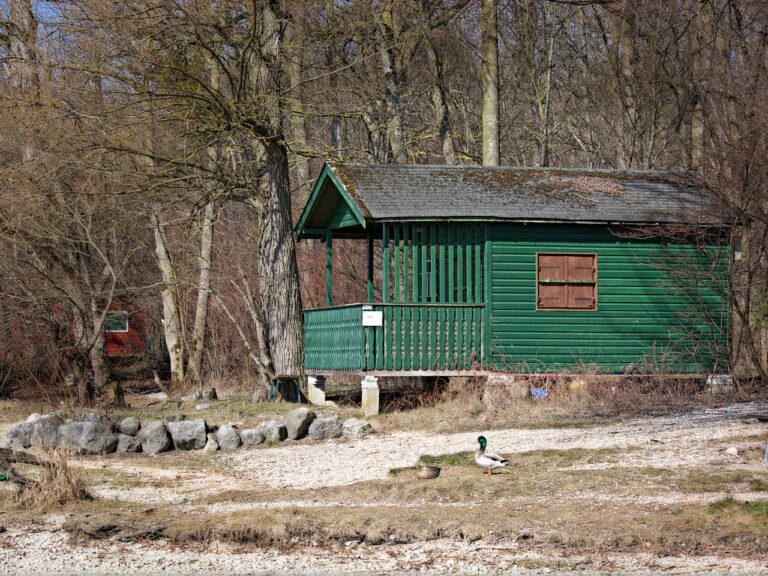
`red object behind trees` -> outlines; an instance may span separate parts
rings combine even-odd
[[[105,326],[105,352],[108,357],[122,357],[138,355],[144,353],[146,341],[146,323],[147,319],[145,310],[124,310],[118,305],[114,305],[108,313],[108,317]]]

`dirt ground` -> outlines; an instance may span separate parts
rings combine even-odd
[[[362,440],[315,443],[309,440],[215,454],[171,452],[154,456],[138,455],[71,458],[70,464],[84,476],[94,499],[45,510],[19,509],[7,495],[0,504],[0,572],[61,574],[142,573],[206,574],[303,573],[559,573],[768,573],[768,465],[763,460],[768,424],[750,417],[756,413],[768,413],[768,403],[749,403],[653,418],[565,428],[484,430],[437,434],[414,431],[379,434]],[[486,478],[471,457],[479,432],[488,436],[489,448],[510,457],[510,467]],[[442,466],[439,479],[417,480],[414,467],[420,461]]]

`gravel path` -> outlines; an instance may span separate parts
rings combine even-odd
[[[227,463],[242,477],[277,488],[311,488],[346,485],[362,481],[386,478],[390,469],[415,465],[422,454],[438,455],[475,450],[477,434],[483,433],[489,438],[489,449],[511,457],[516,453],[535,450],[584,448],[589,449],[639,447],[643,449],[619,458],[617,465],[670,467],[707,465],[719,461],[738,466],[750,466],[713,448],[710,442],[722,441],[722,450],[726,448],[728,438],[768,431],[768,424],[744,423],[745,415],[755,412],[768,412],[768,404],[744,404],[731,407],[658,418],[638,419],[610,425],[586,428],[520,429],[448,434],[413,432],[369,437],[363,440],[317,444],[286,445],[266,450],[240,451],[227,456]]]

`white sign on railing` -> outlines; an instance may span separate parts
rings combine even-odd
[[[362,325],[365,327],[374,327],[383,326],[383,312],[381,311],[367,310],[363,309],[362,314]]]

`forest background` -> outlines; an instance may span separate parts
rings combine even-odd
[[[0,394],[68,383],[81,404],[112,396],[119,380],[166,365],[172,390],[224,380],[258,391],[259,396],[272,376],[302,372],[301,309],[324,305],[324,247],[318,243],[296,243],[291,228],[324,161],[413,164],[470,164],[692,171],[728,203],[741,220],[730,284],[735,326],[732,355],[736,371],[766,381],[768,204],[768,4],[755,0],[239,0],[1,0],[0,15]],[[104,326],[115,309],[140,313],[146,320],[146,346],[140,363],[119,367],[104,352]],[[342,241],[334,244],[335,300],[340,303],[363,300],[365,283],[364,247]]]

